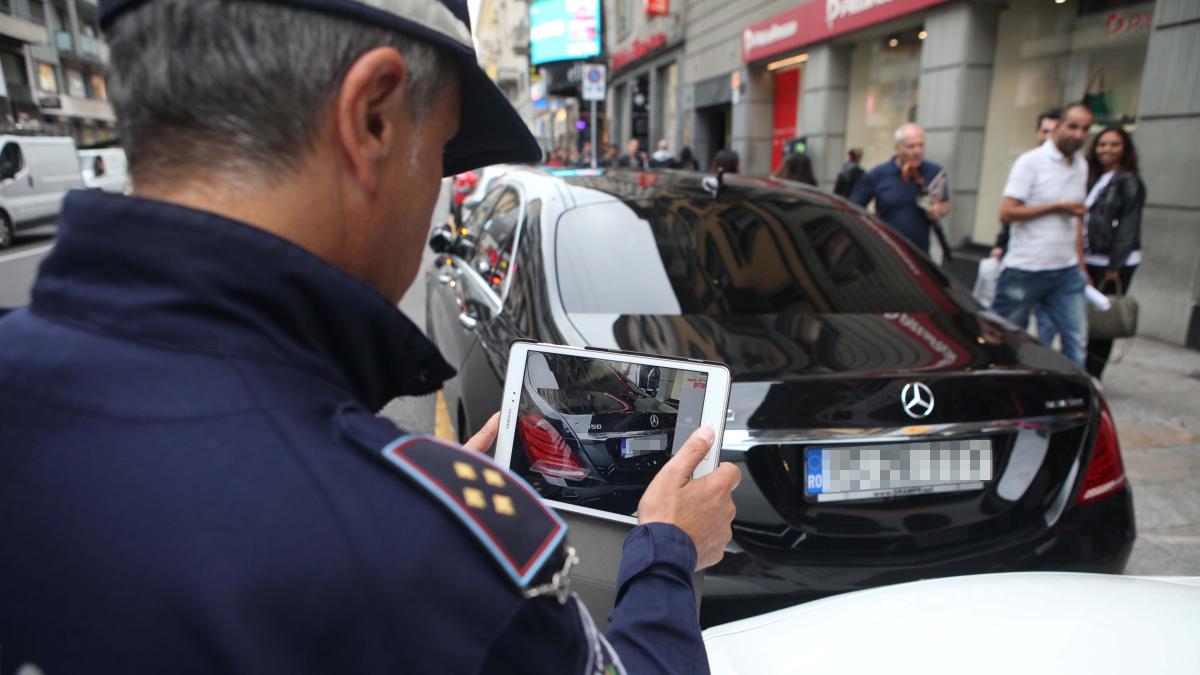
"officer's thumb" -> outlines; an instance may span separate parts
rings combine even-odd
[[[682,486],[688,482],[697,467],[712,448],[715,437],[714,431],[708,427],[699,427],[680,448],[678,452],[664,465],[660,473],[665,478],[669,478],[672,483]]]

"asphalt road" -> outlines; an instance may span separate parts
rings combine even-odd
[[[13,247],[0,251],[0,307],[6,308],[26,305],[29,301],[29,292],[39,264],[52,247],[56,228],[53,224],[18,233]]]

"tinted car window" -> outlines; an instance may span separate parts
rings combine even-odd
[[[471,265],[488,283],[498,294],[510,269],[520,213],[520,196],[514,189],[504,189],[500,195],[489,217],[481,225],[476,236],[476,248],[471,260]]]
[[[834,204],[818,204],[782,193],[778,197],[749,199],[659,198],[652,200],[600,203],[572,209],[560,219],[557,235],[557,265],[560,290],[567,311],[585,313],[642,314],[733,314],[955,312],[959,307],[947,298],[946,278],[884,225]]]

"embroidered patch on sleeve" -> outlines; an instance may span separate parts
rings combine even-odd
[[[562,519],[545,505],[527,483],[497,465],[484,455],[428,436],[409,435],[395,440],[383,448],[382,455],[393,465],[432,495],[463,523],[519,589],[527,589],[546,562],[561,545],[567,529]]]

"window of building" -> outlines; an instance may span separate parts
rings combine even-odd
[[[68,93],[72,96],[83,98],[87,95],[84,76],[81,72],[71,69],[65,69]]]
[[[0,68],[2,68],[3,76],[5,83],[10,88],[14,86],[27,87],[28,84],[24,59],[21,55],[6,51],[0,52]]]
[[[7,14],[12,14],[11,4],[10,0],[0,0],[0,12]]]
[[[43,25],[46,23],[45,10],[45,4],[43,0],[29,0],[30,17],[33,22]]]
[[[618,38],[623,39],[628,36],[632,29],[632,21],[633,9],[632,4],[633,0],[616,0],[617,10],[617,16]]]
[[[58,80],[56,68],[52,64],[42,63],[38,63],[38,89],[45,92],[55,93],[59,92]]]
[[[851,62],[851,79],[846,144],[864,148],[863,164],[868,167],[885,161],[894,154],[894,132],[902,123],[916,121],[918,96],[918,83],[920,78],[921,28],[917,27],[906,31],[870,39],[855,46]]]
[[[98,100],[107,100],[106,85],[104,77],[99,74],[93,74],[90,78],[92,97]]]

